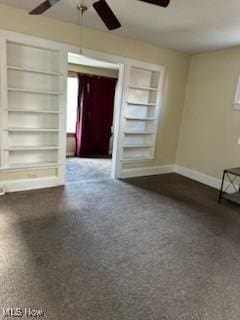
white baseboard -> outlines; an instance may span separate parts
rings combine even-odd
[[[163,165],[165,166],[160,166],[141,168],[132,169],[128,169],[122,170],[121,177],[122,178],[126,178],[146,176],[156,175],[163,174],[172,173],[176,173],[183,176],[206,185],[214,188],[218,190],[220,190],[221,186],[221,179],[216,178],[200,172],[184,167],[177,165]],[[236,191],[233,187],[229,187],[228,192],[231,193]],[[224,185],[224,189],[227,188],[228,184],[229,183],[225,183]],[[238,188],[237,186],[234,187]]]
[[[174,172],[175,165],[165,165],[163,166],[159,166],[140,168],[126,169],[122,170],[121,174],[121,178],[127,178],[144,176],[148,176],[161,174],[165,174]]]
[[[175,165],[175,173],[176,173],[189,178],[191,179],[202,183],[217,189],[220,189],[221,185],[221,180],[208,175],[191,169],[177,165]]]
[[[74,157],[75,155],[74,151],[73,153],[67,153],[66,155],[67,159],[69,157]]]
[[[177,165],[175,165],[175,173],[176,173],[191,179],[214,188],[220,191],[222,180],[208,175],[191,169]],[[227,192],[232,193],[237,191],[232,187],[230,186]],[[225,182],[224,187],[225,190],[228,186],[228,183]],[[236,184],[236,189],[238,189],[238,187]]]
[[[0,181],[0,187],[2,187],[6,193],[10,192],[23,191],[30,190],[47,188],[59,186],[64,184],[62,180],[57,177],[50,177],[52,178],[47,177],[43,177],[43,178],[30,179],[18,180]]]
[[[217,178],[208,175],[188,168],[177,165],[162,165],[164,166],[159,166],[140,168],[126,169],[122,170],[121,174],[121,178],[127,178],[136,177],[157,175],[161,174],[176,173],[209,186],[219,190],[221,186],[221,180]],[[2,188],[6,193],[19,191],[39,189],[54,187],[64,185],[64,180],[57,177],[42,177],[44,178],[26,179],[22,180],[18,180],[0,181],[0,189]],[[228,188],[228,193],[235,192],[234,188]],[[226,183],[224,187],[226,188],[228,184]]]

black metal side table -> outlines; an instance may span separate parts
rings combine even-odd
[[[237,168],[225,169],[223,173],[223,175],[220,193],[218,202],[221,203],[221,200],[224,199],[233,203],[240,205],[240,190],[239,181],[237,181],[240,176],[240,167]],[[227,192],[230,188],[236,192],[228,193]],[[227,185],[225,184],[228,183]]]

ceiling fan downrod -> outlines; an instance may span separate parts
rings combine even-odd
[[[80,32],[80,54],[82,54],[83,38],[83,30],[84,18],[84,14],[88,9],[88,7],[84,5],[80,4],[78,6],[77,4],[78,18],[78,24],[79,24],[81,29]]]

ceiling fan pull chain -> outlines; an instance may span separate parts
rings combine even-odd
[[[80,55],[82,52],[82,33],[81,18],[81,12],[79,4],[77,7],[78,13],[78,20],[77,24],[79,25],[81,29],[80,30],[80,40],[79,38],[80,42],[79,41],[80,49]]]

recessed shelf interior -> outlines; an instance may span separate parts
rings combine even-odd
[[[51,75],[39,73],[35,73],[27,71],[12,69],[8,69],[8,87],[11,88],[15,88],[24,90],[44,92],[58,92],[59,90],[59,77],[55,75]]]
[[[28,109],[39,111],[52,111],[59,112],[60,108],[59,107],[59,97],[54,95],[50,95],[38,94],[29,92],[13,91],[9,91],[8,94],[8,108],[11,109],[17,109],[21,110]]]
[[[41,162],[36,162],[30,163],[32,162],[24,163],[15,163],[8,166],[2,169],[5,170],[10,170],[23,169],[40,168],[57,168],[60,164],[57,162],[51,162],[43,161]]]
[[[134,67],[134,65],[131,69],[130,76],[130,86],[135,87],[152,89],[153,90],[158,90],[159,84],[159,79],[160,73],[156,71],[149,70],[138,67]]]
[[[153,123],[154,125],[153,121],[148,121],[136,120],[132,120],[128,119],[126,122],[125,130],[127,131],[131,131],[144,132],[149,131],[153,132],[154,128]]]
[[[139,118],[154,118],[156,114],[156,110],[155,107],[141,106],[133,105],[129,107],[128,107],[126,111],[126,117],[132,118],[130,117]]]
[[[10,128],[18,127],[19,124],[21,124],[21,128],[27,128],[25,129],[32,128],[39,129],[43,128],[48,129],[58,129],[59,122],[58,117],[54,114],[50,114],[40,113],[42,114],[34,113],[10,113],[8,119],[8,123]]]
[[[18,132],[11,131],[9,134],[8,140],[9,140],[8,144],[11,146],[21,147],[22,146],[30,147],[33,146],[37,147],[50,145],[53,146],[58,146],[58,133],[56,132],[25,132],[27,131]]]
[[[142,90],[129,87],[128,94],[128,101],[129,101],[136,104],[138,103],[141,104],[156,104],[157,102],[157,96],[158,96],[157,92],[153,91]]]
[[[7,41],[7,65],[21,68],[41,70],[47,72],[60,73],[59,66],[59,60],[60,56],[58,51],[45,48],[36,47],[24,44]]]
[[[15,166],[20,163],[28,165],[29,163],[33,163],[48,162],[54,163],[58,162],[58,151],[54,150],[48,150],[46,153],[41,150],[26,151],[24,149],[23,151],[13,152],[11,152],[9,163],[10,166]]]

